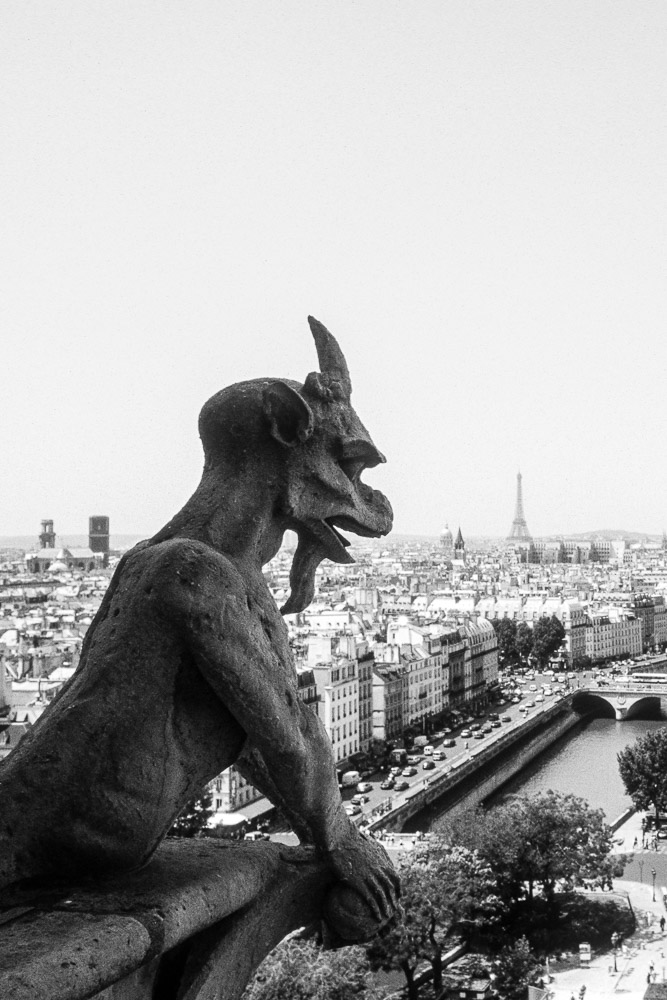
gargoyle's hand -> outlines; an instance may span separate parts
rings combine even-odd
[[[368,940],[381,930],[392,918],[398,909],[400,882],[396,871],[383,847],[376,841],[361,833],[350,823],[349,833],[341,844],[327,853],[337,878],[337,882],[328,893],[324,908],[324,920],[336,936],[346,944]]]

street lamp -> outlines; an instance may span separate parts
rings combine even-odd
[[[656,870],[654,868],[650,871],[652,875],[653,889],[652,899],[654,903],[656,899],[655,892]]]
[[[617,950],[620,939],[618,932],[613,932],[611,936],[611,942],[613,950],[614,964],[614,972],[617,973]]]

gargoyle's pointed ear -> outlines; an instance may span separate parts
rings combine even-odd
[[[314,427],[314,417],[311,409],[306,401],[299,393],[284,382],[274,381],[265,388],[263,394],[263,405],[272,436],[283,446],[293,447],[305,441],[312,435]]]

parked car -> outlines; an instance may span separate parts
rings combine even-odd
[[[426,770],[435,769],[435,764],[432,759],[425,759],[422,764],[422,769]]]
[[[408,756],[407,761],[409,765],[419,764],[422,759],[422,754],[413,754]]]
[[[417,768],[413,766],[409,766],[404,769],[401,773],[403,777],[409,777],[414,776],[417,772]]]
[[[423,751],[425,756],[431,756],[433,753],[435,748],[431,745],[426,745],[428,746],[425,746]]]
[[[267,841],[271,839],[268,834],[262,831],[252,831],[245,834],[244,839],[246,841]]]
[[[351,804],[361,805],[369,801],[370,801],[370,796],[366,794],[358,793],[353,796],[351,800]]]
[[[496,713],[489,713],[488,717],[490,721],[498,721],[500,716]]]
[[[400,780],[395,783],[394,790],[397,791],[401,791],[406,789],[410,787],[408,781],[404,780]]]
[[[501,718],[501,722],[506,723],[510,723],[512,720],[510,716],[506,715]]]
[[[460,734],[461,738],[465,739],[469,739],[472,735],[471,731],[467,729],[463,729]]]
[[[469,728],[471,732],[475,732],[481,728],[481,723],[473,723],[471,724],[470,724]]]
[[[657,839],[661,839],[662,840],[667,839],[667,827],[663,827],[658,830],[656,835]]]
[[[449,739],[443,740],[442,747],[448,748],[453,747],[457,744],[456,743],[455,739]]]
[[[357,803],[349,802],[344,805],[344,809],[346,813],[350,817],[361,813],[361,808]]]
[[[432,759],[437,761],[441,761],[446,759],[446,754],[441,750],[436,750],[433,755]]]
[[[357,784],[357,792],[364,793],[372,791],[373,787],[371,783],[367,781],[362,781]]]
[[[394,788],[396,784],[395,778],[390,777],[381,782],[380,787],[383,790],[389,790]]]

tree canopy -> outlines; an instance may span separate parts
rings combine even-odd
[[[539,618],[535,623],[533,629],[533,654],[542,666],[546,665],[550,659],[560,648],[565,637],[565,628],[556,616]]]
[[[542,970],[541,964],[531,950],[527,938],[523,936],[510,946],[502,949],[499,958],[493,963],[495,976],[494,983],[494,988],[500,1000],[524,1000],[527,992],[527,986],[536,982]]]
[[[207,827],[208,820],[212,814],[212,794],[206,786],[201,792],[191,798],[182,809],[169,832],[168,836],[188,838],[195,837]]]
[[[530,921],[537,894],[553,919],[557,911],[556,892],[582,886],[608,886],[619,871],[619,857],[612,854],[613,836],[601,810],[592,809],[585,800],[573,795],[549,791],[530,796],[515,796],[488,811],[479,809],[455,818],[446,835],[450,841],[464,843],[476,851],[492,870],[499,894],[509,908],[511,920],[519,916],[519,923]]]
[[[638,810],[645,810],[652,806],[656,813],[656,818],[661,811],[667,811],[667,726],[649,731],[617,754],[620,775],[627,793]]]
[[[433,837],[402,858],[400,865],[402,914],[400,918],[366,948],[372,968],[388,970],[399,969],[405,974],[410,999],[416,996],[415,973],[420,963],[426,959],[432,965],[436,990],[442,986],[442,951],[454,939],[464,939],[483,923],[493,920],[497,915],[501,904],[495,892],[493,873],[475,851],[462,846],[449,846],[439,837]]]
[[[245,990],[242,1000],[325,1000],[349,1000],[353,997],[363,1000],[380,1000],[384,994],[373,981],[371,970],[363,948],[357,946],[325,951],[313,940],[288,939],[271,952],[259,967],[254,979]]]

